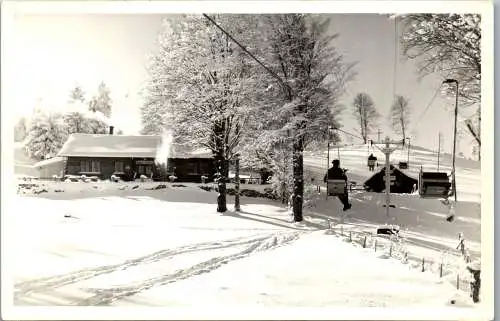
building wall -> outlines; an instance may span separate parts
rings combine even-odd
[[[37,168],[38,172],[38,177],[44,179],[52,178],[55,175],[59,176],[57,177],[62,177],[64,173],[65,163],[64,159],[62,161],[55,163],[45,165]]]
[[[176,176],[178,181],[189,182],[201,182],[201,176],[207,176],[208,180],[212,180],[215,173],[215,168],[213,159],[199,158],[192,158],[186,159],[174,158],[168,160],[167,165],[166,171],[164,175],[167,177],[173,174]]]
[[[77,157],[68,157],[65,174],[70,175],[82,175],[81,168],[81,160],[92,160],[100,162],[100,173],[88,173],[87,176],[98,176],[102,179],[109,179],[111,175],[115,172],[115,161],[124,161],[124,167],[129,166],[134,172],[138,172],[139,166],[142,166],[151,164],[154,177],[163,180],[167,180],[168,176],[175,174],[177,181],[192,182],[200,182],[202,175],[206,175],[210,181],[215,173],[215,168],[213,159],[196,158],[186,159],[169,159],[167,163],[167,170],[162,172],[154,163],[154,159],[150,158],[142,158],[138,159],[126,158],[99,158]],[[140,174],[138,173],[136,177],[138,178]]]
[[[92,160],[100,162],[100,172],[95,174],[87,174],[87,176],[98,176],[102,179],[109,179],[115,171],[115,161],[123,161],[125,166],[133,166],[133,162],[131,158],[97,158],[81,157],[68,157],[66,165],[66,175],[82,175],[81,166],[81,161],[85,161]]]

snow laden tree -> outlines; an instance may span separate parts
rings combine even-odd
[[[28,134],[26,139],[25,148],[29,156],[35,159],[41,160],[50,158],[55,156],[63,145],[67,138],[67,132],[62,115],[58,113],[48,113],[38,112],[33,116],[30,126],[28,130]]]
[[[89,103],[88,107],[90,111],[95,112],[100,112],[107,117],[111,117],[112,101],[110,95],[110,91],[104,82],[101,82],[99,85],[97,95],[93,96]]]
[[[380,116],[375,107],[375,105],[372,99],[368,94],[364,93],[359,93],[354,97],[352,105],[353,109],[353,113],[360,127],[361,138],[362,137],[365,144],[368,142],[368,136],[372,131],[374,124]]]
[[[70,91],[69,100],[71,102],[79,102],[84,103],[85,101],[85,93],[83,89],[79,86],[77,86]]]
[[[437,73],[446,78],[457,79],[459,87],[460,106],[466,106],[476,105],[480,114],[481,92],[481,16],[477,14],[411,14],[402,17],[403,31],[401,39],[404,54],[410,59],[417,60],[419,67],[419,72],[422,76]],[[480,147],[480,137],[474,134],[480,131],[473,125],[473,121],[469,121],[468,129]],[[454,98],[456,89],[454,85],[447,88],[449,96]]]
[[[14,128],[14,140],[15,142],[19,142],[23,141],[26,138],[28,130],[28,125],[26,117],[21,117],[16,124]]]
[[[403,142],[405,142],[407,135],[408,128],[410,120],[410,113],[409,102],[404,96],[398,95],[395,99],[391,108],[390,116],[393,128],[395,132],[402,135]]]
[[[352,75],[352,65],[348,65],[343,62],[343,58],[335,49],[333,42],[336,36],[328,33],[329,20],[306,14],[281,14],[263,16],[264,26],[260,29],[265,33],[269,50],[266,60],[273,70],[281,80],[276,82],[278,90],[269,89],[268,93],[276,93],[271,97],[275,104],[268,104],[271,108],[268,112],[269,122],[267,127],[274,132],[268,138],[274,143],[285,148],[290,145],[292,154],[293,192],[292,197],[294,221],[299,222],[303,220],[304,173],[303,152],[309,143],[325,136],[327,127],[335,124],[338,99],[343,92],[345,84]]]
[[[164,104],[165,103],[162,99],[158,99],[152,96],[154,87],[148,87],[149,92],[146,93],[145,98],[145,103],[140,107],[141,121],[142,125],[141,134],[146,135],[161,135],[163,131],[167,126],[166,113],[168,109]]]
[[[99,111],[93,112],[89,111],[86,104],[76,101],[72,103],[69,103],[63,115],[64,123],[66,124],[68,133],[71,134],[76,133],[99,134],[106,134],[108,131],[109,119]]]
[[[261,79],[262,70],[255,67],[255,63],[224,33],[217,28],[207,19],[200,15],[187,15],[168,24],[160,35],[158,53],[152,57],[149,72],[151,76],[147,90],[148,96],[147,103],[142,109],[143,120],[155,114],[162,118],[155,120],[161,127],[163,120],[172,128],[174,138],[177,143],[208,148],[213,153],[217,169],[217,178],[219,194],[217,202],[217,212],[226,212],[226,183],[228,179],[229,162],[237,152],[247,124],[253,116],[260,88],[266,84]],[[238,40],[254,48],[252,38],[258,31],[254,17],[250,15],[212,15],[212,19]],[[144,128],[151,132],[150,124],[146,124]]]

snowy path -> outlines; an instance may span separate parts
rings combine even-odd
[[[298,239],[299,232],[255,236],[251,238],[245,237],[213,242],[207,242],[188,245],[156,252],[152,254],[118,264],[83,269],[65,274],[15,283],[15,305],[61,304],[89,306],[94,305],[108,305],[115,301],[141,292],[156,286],[164,285],[182,280],[198,275],[210,272],[230,262],[249,256],[258,252],[267,251],[290,243]],[[126,285],[99,288],[93,287],[80,292],[79,298],[68,294],[68,290],[74,293],[76,287],[80,289],[85,286],[85,281],[106,274],[118,273],[135,267],[160,263],[164,265],[170,260],[182,261],[181,255],[201,251],[210,251],[210,258],[176,270],[172,272],[136,281]],[[233,253],[217,256],[213,255],[223,249]],[[150,270],[146,275],[151,276],[151,268]],[[57,290],[63,288],[61,292]]]

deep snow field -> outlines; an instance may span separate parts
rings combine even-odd
[[[469,274],[457,249],[458,233],[463,233],[470,253],[476,264],[481,258],[481,174],[478,161],[458,160],[457,165],[458,206],[454,223],[447,222],[448,208],[438,200],[424,200],[415,195],[391,195],[395,207],[390,209],[390,222],[386,221],[383,194],[356,191],[350,195],[353,205],[344,217],[344,225],[339,224],[342,214],[340,201],[331,198],[325,201],[324,189],[313,207],[304,209],[305,222],[291,225],[288,207],[269,199],[242,197],[242,212],[234,213],[234,197],[228,196],[228,213],[216,213],[216,193],[202,190],[198,184],[166,185],[165,189],[151,190],[157,183],[72,183],[40,182],[47,191],[36,195],[29,191],[14,198],[7,218],[13,262],[9,265],[13,280],[15,306],[88,306],[157,307],[181,309],[183,318],[259,318],[273,316],[277,318],[316,318],[319,312],[324,319],[342,317],[352,307],[350,318],[365,313],[383,312],[385,317],[399,313],[404,318],[437,319],[444,315],[451,319],[470,317],[482,319],[491,297],[473,304],[468,292]],[[366,147],[342,149],[341,165],[350,169],[348,177],[361,183],[372,174],[366,167]],[[319,152],[307,154],[305,165],[319,176],[326,170],[326,156]],[[376,228],[387,223],[400,225],[400,240],[376,236]],[[413,151],[412,159],[429,164],[434,156],[424,151]],[[418,177],[417,170],[410,160],[409,176]],[[443,157],[442,164],[449,167],[449,158]],[[246,185],[241,188],[264,188],[257,185]],[[168,318],[180,318],[180,314],[169,314]]]

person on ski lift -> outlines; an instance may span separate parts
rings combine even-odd
[[[375,164],[377,160],[377,157],[374,156],[372,152],[368,158],[368,166],[370,171],[374,171]]]
[[[347,181],[347,177],[345,174],[345,170],[341,168],[340,167],[340,160],[336,159],[332,161],[332,167],[328,169],[327,174],[325,174],[324,178],[324,182],[326,183],[328,179],[341,179]],[[347,186],[344,190],[344,194],[340,195],[338,195],[339,200],[341,201],[344,206],[343,209],[345,211],[349,210],[352,206],[348,199],[348,195]]]

